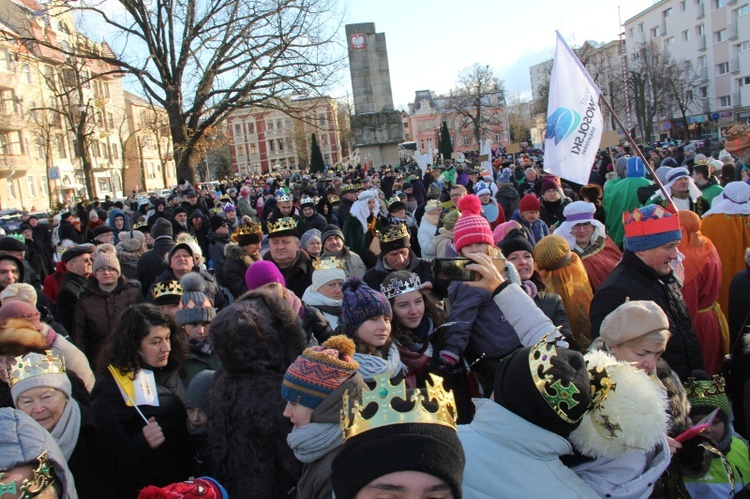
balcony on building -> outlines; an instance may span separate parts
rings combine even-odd
[[[667,33],[666,22],[665,20],[662,20],[660,24],[659,35],[662,36],[666,36]]]
[[[738,23],[737,21],[733,21],[729,23],[728,28],[728,35],[729,39],[737,39],[738,37]]]
[[[737,56],[733,56],[735,57],[730,58],[730,71],[733,73],[739,73],[740,71],[740,66],[739,57]]]
[[[733,107],[737,108],[742,106],[741,92],[738,90],[733,93],[732,98],[732,103]]]
[[[699,67],[698,69],[698,73],[700,77],[701,81],[707,81],[708,79],[708,67],[704,66],[705,67]]]
[[[706,35],[704,34],[698,36],[698,50],[701,51],[705,51],[707,46],[706,43]]]

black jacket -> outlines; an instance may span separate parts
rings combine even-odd
[[[59,321],[68,332],[72,334],[75,330],[74,326],[75,320],[75,311],[79,293],[86,286],[88,282],[87,278],[68,271],[64,277],[57,297],[56,308],[57,317]]]
[[[642,261],[635,253],[625,250],[620,262],[597,290],[592,301],[590,311],[592,325],[591,329],[592,339],[599,336],[602,322],[606,316],[629,298],[633,300],[651,300],[658,304],[669,318],[671,336],[668,342],[663,357],[672,369],[684,380],[695,369],[704,369],[701,350],[696,333],[692,325],[688,309],[680,290],[680,285],[673,273],[663,276]]]
[[[169,252],[176,244],[171,238],[163,237],[158,239],[154,242],[153,249],[143,254],[139,259],[136,271],[136,278],[141,284],[143,290],[149,290],[155,279],[167,269],[166,257]]]
[[[301,299],[305,291],[312,283],[312,276],[313,270],[310,258],[300,249],[296,261],[289,267],[284,269],[278,268],[284,277],[286,284],[286,288],[293,292],[297,297]],[[276,264],[271,255],[270,251],[264,256],[264,260],[270,261]]]
[[[418,258],[411,250],[410,253],[410,260],[405,269],[418,275],[422,283],[429,281],[433,283],[433,290],[436,291],[435,287],[438,283],[433,280],[432,275],[431,261]],[[382,255],[377,258],[377,262],[373,268],[367,271],[363,278],[364,282],[373,289],[380,291],[380,286],[383,282],[388,274],[394,270],[386,269]],[[448,293],[440,294],[443,298]]]

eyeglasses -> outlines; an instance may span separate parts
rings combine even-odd
[[[592,227],[592,223],[588,222],[585,223],[579,224],[578,224],[572,227],[570,231],[582,230],[586,230]]]
[[[97,268],[97,272],[108,273],[115,273],[118,271],[114,268],[110,267],[102,267],[98,269]]]

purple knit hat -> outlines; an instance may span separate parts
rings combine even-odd
[[[249,292],[270,283],[279,283],[283,286],[286,287],[285,279],[275,264],[269,261],[258,261],[250,265],[245,274],[245,281]]]
[[[391,305],[383,294],[371,288],[363,281],[357,277],[351,277],[345,282],[343,287],[342,310],[342,323],[345,334],[350,337],[354,337],[354,334],[364,322],[374,317],[381,315],[393,316]]]

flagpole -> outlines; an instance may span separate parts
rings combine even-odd
[[[617,124],[623,132],[627,141],[629,142],[635,151],[637,156],[642,160],[646,168],[648,169],[652,176],[654,181],[662,192],[666,200],[671,204],[676,214],[678,210],[670,194],[660,180],[641,150],[632,137],[629,132],[623,125],[619,118],[603,94],[599,95],[600,100],[605,106]],[[614,158],[612,158],[613,162],[614,165]]]

